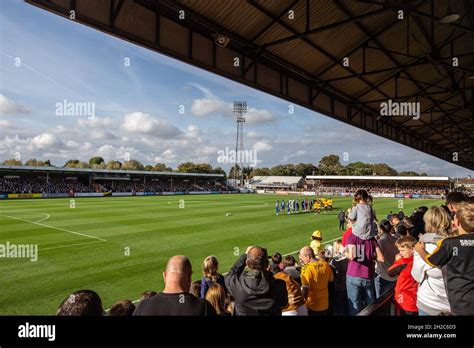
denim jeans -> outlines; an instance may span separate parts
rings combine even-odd
[[[354,316],[364,308],[369,305],[373,302],[375,298],[374,289],[374,282],[373,278],[366,278],[354,277],[347,275],[346,280],[347,291],[349,303],[349,315]]]
[[[431,315],[419,309],[418,310],[418,315],[421,316],[429,316]]]
[[[382,278],[380,275],[376,274],[374,281],[375,283],[375,291],[377,300],[381,295],[382,295],[389,289],[396,284],[396,281],[388,281]]]

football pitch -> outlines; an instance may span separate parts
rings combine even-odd
[[[144,290],[162,291],[163,287],[162,273],[168,258],[173,255],[182,254],[190,257],[193,267],[193,280],[201,279],[202,272],[202,260],[209,255],[215,255],[220,263],[220,272],[225,274],[236,259],[250,245],[260,245],[266,247],[269,253],[277,251],[283,254],[293,253],[304,245],[309,245],[311,233],[318,228],[323,234],[323,243],[339,238],[337,213],[351,205],[351,198],[334,198],[334,210],[317,215],[308,213],[275,216],[275,201],[293,197],[283,196],[246,194],[224,195],[203,195],[91,198],[75,198],[73,202],[68,198],[34,200],[0,201],[0,245],[13,244],[17,245],[28,244],[38,245],[38,259],[32,262],[30,258],[0,258],[0,315],[54,315],[59,304],[68,294],[81,289],[93,289],[102,297],[104,308],[108,308],[116,301],[126,299],[137,300]],[[398,212],[398,199],[376,198],[373,205],[380,220],[390,211]],[[404,212],[409,214],[418,206],[441,205],[440,200],[427,200],[403,199]]]

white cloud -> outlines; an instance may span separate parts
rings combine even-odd
[[[152,135],[161,138],[170,139],[180,135],[182,133],[181,130],[168,122],[166,120],[154,117],[149,114],[141,112],[134,112],[132,113],[125,114],[124,119],[122,126],[122,129],[129,133],[134,134],[139,134]]]
[[[191,105],[191,112],[193,116],[201,117],[213,114],[218,114],[218,116],[233,117],[233,104],[222,101],[217,97],[208,89],[196,84],[190,84],[201,91],[204,95],[205,98],[194,99]],[[277,118],[267,109],[263,109],[249,108],[247,113],[245,114],[246,122],[253,124],[265,123],[273,121]]]
[[[260,109],[250,108],[247,114],[245,114],[246,122],[251,123],[249,124],[266,123],[272,121],[276,119],[274,115],[268,110],[264,109]]]
[[[195,116],[200,117],[219,112],[221,113],[225,113],[229,114],[232,110],[232,106],[224,102],[218,100],[208,99],[202,98],[204,99],[197,99],[193,100],[191,107],[191,113]]]
[[[19,103],[12,100],[8,98],[2,94],[0,94],[0,114],[6,115],[23,114],[29,114],[30,110],[24,106]]]
[[[178,156],[177,155],[173,149],[169,149],[169,148],[165,150],[160,154],[161,155],[155,157],[154,160],[155,163],[164,163],[166,164],[171,163],[175,163],[176,160]]]
[[[253,150],[260,152],[265,152],[270,151],[274,148],[271,145],[264,141],[259,141],[253,145]]]
[[[95,128],[102,129],[100,128],[110,127],[113,125],[113,121],[111,118],[107,117],[95,117],[91,118],[80,118],[78,121],[78,125],[81,126],[91,128]]]
[[[36,136],[32,138],[31,142],[36,148],[41,149],[45,149],[58,146],[60,143],[59,139],[56,138],[56,136],[50,133],[43,133],[41,134]]]
[[[6,120],[0,120],[0,128],[6,128],[11,126],[12,124],[12,123]]]

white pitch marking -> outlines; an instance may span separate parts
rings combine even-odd
[[[89,235],[64,229],[47,225],[41,223],[15,217],[6,215],[2,215],[9,218],[14,219],[21,221],[27,222],[41,226],[54,229],[65,232],[82,236],[90,238],[95,239],[102,241],[108,241],[102,238]]]
[[[39,213],[45,215],[46,215],[46,217],[37,221],[34,222],[38,223],[47,219],[51,216],[50,215],[45,213]]]
[[[79,243],[66,245],[54,247],[44,248],[40,248],[40,251],[50,250],[55,249],[71,247],[76,246],[88,244],[90,244],[102,242],[103,241],[93,241],[89,242]]]

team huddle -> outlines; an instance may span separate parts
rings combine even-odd
[[[290,199],[286,203],[284,199],[281,200],[281,204],[279,200],[276,201],[275,206],[276,215],[279,216],[281,211],[283,215],[286,212],[287,215],[294,213],[311,212],[315,212],[315,214],[319,214],[321,211],[332,210],[333,206],[333,200],[324,198],[314,199],[303,198],[299,200],[297,199]]]

